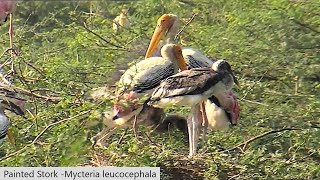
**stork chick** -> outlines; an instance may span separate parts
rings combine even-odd
[[[117,32],[121,29],[119,28],[127,28],[131,27],[131,24],[128,18],[128,9],[122,9],[122,10],[119,16],[116,17],[113,21],[113,29],[115,33],[119,33]]]

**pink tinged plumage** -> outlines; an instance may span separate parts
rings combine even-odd
[[[15,1],[13,0],[0,0],[0,18],[1,22],[5,22],[9,14],[13,13],[15,9]]]
[[[240,116],[240,106],[236,96],[235,95],[232,91],[231,91],[224,93],[218,96],[217,97],[219,101],[220,103],[221,101],[221,107],[226,110],[226,111],[230,113],[231,117],[232,124],[237,124],[239,120]]]

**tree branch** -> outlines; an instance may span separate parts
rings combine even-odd
[[[53,101],[53,102],[62,100],[62,97],[56,97],[44,96],[36,93],[32,93],[34,92],[18,87],[13,85],[11,85],[10,84],[9,89],[12,89],[21,93],[24,94],[38,98],[44,99],[49,101]]]
[[[180,35],[184,30],[194,19],[197,15],[197,13],[194,13],[190,19],[188,21],[176,35],[174,39],[177,40]]]
[[[285,131],[291,131],[300,130],[304,130],[300,128],[281,128],[283,129],[272,130],[259,135],[253,137],[233,147],[226,150],[221,151],[224,152],[226,152],[235,150],[236,149],[240,149],[242,153],[246,149],[247,145],[254,141],[258,139],[260,139],[268,135],[277,133]]]
[[[293,18],[289,18],[289,19],[298,25],[304,28],[308,29],[313,32],[318,33],[320,34],[320,31],[312,27],[308,24],[306,24],[297,20]]]
[[[122,47],[111,42],[107,40],[98,34],[89,29],[85,23],[84,22],[84,26],[83,27],[90,33],[96,36],[103,41],[110,45],[121,49],[126,50],[126,48]]]

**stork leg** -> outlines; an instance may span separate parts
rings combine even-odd
[[[196,154],[198,142],[199,136],[199,124],[200,106],[198,105],[196,105],[191,108],[192,113],[192,118],[190,119],[188,119],[188,123],[189,137],[190,148],[189,157],[190,157]]]
[[[9,33],[10,47],[12,57],[15,56],[15,51],[13,45],[13,38],[14,34],[13,29],[13,13],[10,13],[10,17],[9,28]]]
[[[189,157],[193,155],[193,140],[192,142],[193,138],[193,133],[192,128],[193,130],[193,125],[194,113],[192,112],[191,118],[190,116],[187,120],[188,129],[189,141]]]
[[[112,135],[113,135],[116,130],[117,130],[117,127],[114,127],[112,128],[107,127],[105,128],[95,136],[91,139],[92,143],[92,147],[96,146],[94,145],[102,146],[100,147],[106,146],[106,142],[105,142],[107,138],[108,138]]]
[[[137,123],[137,115],[134,115],[133,129],[135,137],[138,139],[138,135],[137,130],[138,132]]]
[[[195,117],[196,117],[193,122],[193,148],[194,154],[196,154],[198,145],[199,135],[200,133],[199,128],[201,117],[200,105],[199,104],[196,106],[195,113]]]
[[[13,15],[14,14],[10,13],[9,32],[10,46],[11,50],[13,50]]]
[[[208,121],[205,108],[205,101],[203,101],[200,106],[201,106],[202,118],[203,135],[203,142],[205,143],[207,140],[207,133],[208,125]]]

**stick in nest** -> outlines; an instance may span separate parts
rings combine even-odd
[[[174,39],[175,40],[177,40],[180,36],[181,34],[184,30],[194,19],[197,15],[197,13],[194,13],[192,16],[182,28],[176,35]]]

